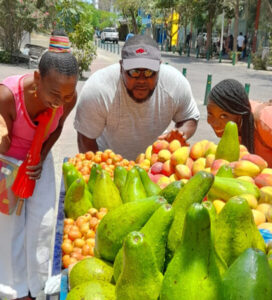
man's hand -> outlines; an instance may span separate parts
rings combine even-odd
[[[172,129],[171,131],[158,137],[158,139],[163,139],[169,142],[169,143],[175,139],[179,140],[182,146],[189,146],[189,145],[186,140],[186,135],[184,135],[182,131],[180,131],[177,129]]]
[[[28,170],[26,173],[30,179],[35,180],[36,180],[40,179],[42,170],[42,166],[43,164],[41,160],[37,165],[33,165],[27,166],[27,170]]]

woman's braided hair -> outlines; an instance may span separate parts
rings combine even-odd
[[[53,52],[49,50],[48,49],[42,56],[39,63],[39,70],[42,77],[46,76],[49,72],[51,70],[55,70],[61,74],[69,76],[78,75],[78,64],[76,58],[69,52],[62,52],[64,53],[58,52]],[[59,36],[67,36],[64,31],[60,30],[56,30],[52,32],[52,35]]]
[[[248,97],[242,84],[238,81],[234,79],[225,79],[218,83],[210,92],[209,97],[212,101],[222,109],[227,112],[233,114],[240,115],[242,116],[241,139],[242,144],[246,146],[250,153],[254,153],[254,118]]]

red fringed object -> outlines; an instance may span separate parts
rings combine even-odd
[[[26,159],[20,166],[16,177],[14,182],[12,186],[12,190],[17,197],[25,199],[32,196],[35,186],[36,181],[29,178],[26,174],[27,166],[36,165],[40,162],[40,155],[44,138],[47,134],[51,125],[53,119],[55,115],[56,110],[48,109],[42,113],[38,116],[36,120],[38,124],[31,146]]]

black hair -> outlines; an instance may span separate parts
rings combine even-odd
[[[220,82],[213,88],[209,94],[209,99],[211,100],[222,109],[227,112],[233,114],[242,116],[242,120],[241,133],[242,144],[246,146],[250,153],[254,153],[254,118],[248,97],[243,86],[239,81],[232,79],[225,79]]]
[[[49,71],[54,70],[60,73],[61,74],[69,76],[78,75],[78,64],[76,58],[69,52],[56,52],[46,51],[42,56],[39,63],[39,69],[41,76],[42,77],[46,76],[49,72]],[[52,35],[61,36],[67,36],[63,29],[57,29],[52,32]]]

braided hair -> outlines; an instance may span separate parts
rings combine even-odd
[[[218,83],[211,91],[209,95],[209,99],[210,99],[223,110],[229,113],[242,116],[242,120],[241,133],[242,144],[246,146],[250,153],[254,153],[254,118],[248,97],[242,84],[238,81],[234,79],[225,79]]]
[[[68,50],[64,52],[53,52],[49,50],[42,55],[42,56],[39,63],[39,69],[41,76],[42,77],[46,76],[51,70],[55,70],[61,74],[69,76],[78,75],[78,64],[76,59]],[[58,36],[67,37],[67,36],[64,31],[60,30],[56,30],[52,32],[52,36]]]

